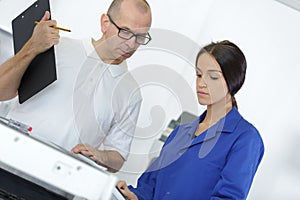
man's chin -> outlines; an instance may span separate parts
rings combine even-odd
[[[121,55],[117,58],[115,59],[114,63],[119,63],[117,64],[121,63],[128,58],[131,57],[132,54],[123,54]]]
[[[132,53],[125,53],[121,55],[120,56],[119,58],[124,60],[132,56]]]

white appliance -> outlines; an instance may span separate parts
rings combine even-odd
[[[59,194],[68,194],[67,196],[73,195],[76,199],[103,200],[108,200],[112,198],[112,193],[115,188],[117,178],[103,169],[92,164],[79,157],[79,156],[47,143],[35,138],[33,138],[12,128],[7,126],[2,122],[0,122],[0,167],[14,174],[37,184],[41,185],[49,190]]]

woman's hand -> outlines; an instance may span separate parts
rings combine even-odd
[[[117,186],[124,195],[129,200],[138,200],[137,196],[132,192],[131,192],[127,186],[127,183],[126,182],[121,180],[122,181],[118,181]]]

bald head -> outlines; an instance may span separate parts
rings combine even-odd
[[[147,14],[148,12],[151,16],[151,9],[149,5],[146,0],[113,0],[107,12],[107,14],[108,14],[115,19],[119,19],[121,17],[121,13],[124,12],[128,12],[128,10],[122,10],[124,6],[121,5],[125,4],[129,4],[135,8],[140,12],[143,14]]]

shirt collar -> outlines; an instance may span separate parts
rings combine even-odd
[[[100,59],[102,62],[101,58],[100,58],[95,50],[94,46],[92,44],[92,40],[91,38],[89,39],[85,39],[83,40],[83,44],[87,57],[93,58],[96,59]]]
[[[220,119],[213,127],[218,126],[217,131],[221,132],[232,133],[236,127],[238,123],[242,117],[236,108],[237,107],[233,107],[227,114],[224,118]],[[196,130],[197,127],[200,122],[205,118],[207,110],[206,112],[205,110],[199,117],[195,119],[192,123],[188,124],[186,128],[193,128],[193,130]]]
[[[94,59],[96,59],[103,63],[103,65],[109,66],[108,67],[108,69],[113,77],[116,77],[126,73],[128,71],[127,62],[124,60],[122,63],[118,64],[108,64],[104,63],[100,57],[98,55],[92,43],[92,39],[85,39],[84,41],[83,39],[83,44],[87,57]]]
[[[234,106],[230,112],[225,116],[225,120],[224,127],[222,131],[225,132],[232,133],[235,129],[237,126],[239,122],[242,118],[241,114],[240,114],[235,106]]]

